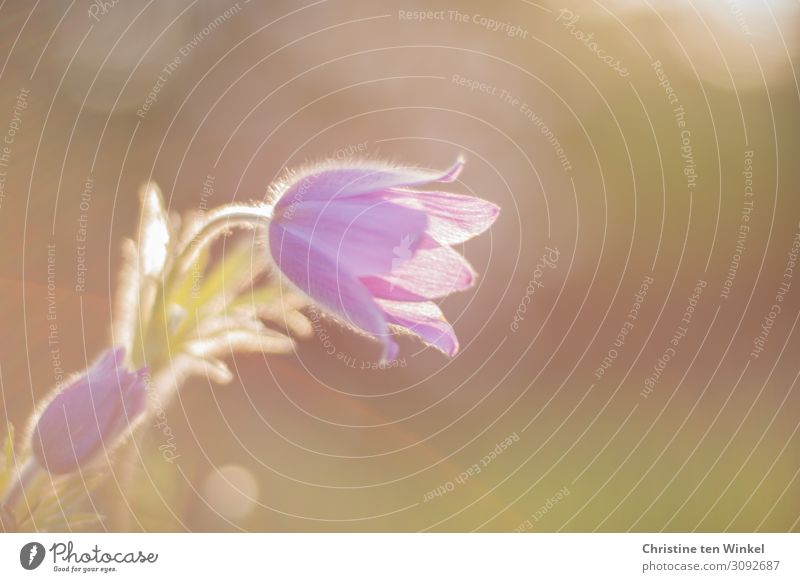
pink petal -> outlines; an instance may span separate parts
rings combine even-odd
[[[388,274],[399,258],[410,259],[428,225],[427,217],[423,211],[394,204],[380,197],[364,196],[359,198],[324,202],[306,202],[297,205],[292,213],[277,218],[277,222],[288,231],[323,249],[354,276]]]
[[[388,345],[384,353],[383,361],[390,362],[396,360],[399,353],[399,346],[392,338],[387,338]]]
[[[437,173],[413,168],[393,167],[386,164],[377,164],[362,162],[356,166],[354,161],[348,166],[313,167],[293,178],[291,183],[274,206],[277,213],[295,205],[310,201],[320,201],[356,197],[396,187],[407,187],[436,182],[451,182],[456,179],[464,165],[464,161],[460,156],[454,165],[446,171]]]
[[[398,204],[424,211],[428,216],[429,225],[427,232],[440,243],[450,245],[463,242],[487,230],[497,218],[500,209],[497,205],[479,198],[445,192],[397,190],[391,190],[388,199]]]
[[[412,258],[406,261],[396,259],[395,266],[388,275],[362,277],[361,280],[374,296],[378,298],[406,301],[418,301],[443,297],[458,291],[466,290],[474,284],[475,274],[468,262],[458,253],[450,247],[441,245],[426,235],[422,235],[416,251]]]
[[[458,351],[459,347],[458,340],[451,325],[447,322],[438,306],[432,302],[400,302],[381,299],[377,301],[383,311],[389,324],[400,326],[418,336],[426,343],[438,349],[452,358]]]
[[[269,238],[270,252],[281,271],[289,280],[313,300],[347,323],[378,338],[384,344],[384,358],[393,351],[393,343],[388,334],[387,324],[382,312],[364,285],[348,272],[341,263],[329,256],[324,250],[289,232],[273,222],[269,228]]]
[[[104,352],[96,362],[91,366],[90,370],[92,376],[106,378],[115,374],[118,369],[122,366],[125,355],[125,349],[122,347],[115,347]]]
[[[462,170],[465,164],[465,160],[463,156],[459,155],[453,165],[434,179],[429,181],[435,182],[448,183],[456,181]]]

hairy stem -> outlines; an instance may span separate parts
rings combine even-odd
[[[202,223],[177,252],[173,262],[167,266],[167,271],[159,277],[147,277],[141,282],[139,302],[140,310],[144,307],[147,313],[139,313],[139,325],[133,339],[132,361],[135,367],[149,365],[153,377],[169,364],[168,357],[172,343],[176,338],[171,336],[172,332],[161,325],[168,317],[168,309],[173,287],[180,282],[200,253],[218,237],[233,228],[253,228],[267,223],[274,213],[271,205],[257,205],[230,204],[216,208],[208,213]],[[123,486],[129,486],[133,480],[136,468],[142,464],[136,448],[130,445],[141,436],[143,424],[134,431],[133,438],[126,446],[126,459],[120,479]],[[131,515],[127,508],[120,506],[113,516],[116,531],[126,531],[130,529]],[[183,333],[178,329],[178,340]]]
[[[266,205],[255,206],[231,204],[217,208],[210,212],[207,219],[181,252],[176,261],[176,271],[180,273],[185,272],[203,248],[212,242],[216,237],[232,228],[252,228],[271,219],[273,212],[272,206]]]

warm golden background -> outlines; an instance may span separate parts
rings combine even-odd
[[[36,402],[55,383],[54,348],[67,372],[81,369],[107,345],[121,240],[134,234],[138,213],[137,189],[150,178],[160,183],[171,211],[263,197],[269,183],[286,167],[348,151],[443,169],[462,151],[469,161],[456,190],[490,199],[504,208],[496,227],[462,249],[482,275],[477,288],[441,302],[463,345],[453,362],[410,339],[400,339],[406,366],[395,370],[358,369],[377,355],[377,347],[326,322],[335,354],[315,336],[290,357],[236,357],[236,380],[228,386],[193,380],[165,412],[179,457],[172,465],[162,459],[163,433],[151,426],[142,445],[148,468],[132,487],[111,492],[134,508],[133,530],[196,530],[787,531],[800,529],[800,391],[798,377],[800,271],[783,277],[800,219],[799,6],[795,0],[646,0],[458,2],[234,1],[78,2],[0,4],[0,139],[9,138],[0,210],[2,299],[0,306],[0,421],[22,426]],[[681,322],[698,279],[707,282],[684,337],[647,398],[641,392]],[[596,377],[647,276],[653,279],[636,321],[603,377]],[[783,281],[791,282],[757,359],[750,354]],[[457,478],[510,436],[512,444],[468,480]],[[693,165],[688,166],[674,110],[682,105]],[[85,290],[80,289],[77,234],[86,229]],[[510,326],[532,280],[540,282],[517,329]],[[404,16],[414,10],[443,11],[439,20],[415,21]],[[559,250],[555,268],[536,269],[547,247]],[[160,91],[148,111],[140,111],[161,76]],[[48,302],[48,244],[55,259]],[[202,195],[207,176],[213,176],[214,194]],[[668,102],[664,74],[678,102]],[[459,78],[486,84],[472,91]],[[494,31],[482,17],[507,24]]]

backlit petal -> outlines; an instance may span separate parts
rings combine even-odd
[[[403,190],[393,190],[388,193],[388,198],[399,205],[415,208],[426,213],[428,217],[428,234],[442,244],[450,245],[463,242],[486,231],[496,219],[499,213],[499,207],[488,201],[475,197],[443,192],[426,192]]]
[[[324,249],[337,263],[345,265],[348,272],[356,276],[389,273],[399,258],[406,259],[411,257],[428,225],[427,215],[422,211],[392,203],[384,199],[365,196],[359,198],[329,202],[307,202],[297,205],[290,217],[276,218],[276,223],[295,235],[309,242],[313,246]]]
[[[365,286],[347,270],[341,261],[337,261],[321,248],[273,223],[269,228],[269,242],[271,255],[286,278],[317,303],[345,322],[379,339],[384,344],[384,358],[391,348],[386,321],[379,307]]]
[[[459,343],[451,325],[447,322],[438,306],[431,302],[403,302],[384,300],[378,300],[378,303],[383,310],[387,320],[390,324],[399,326],[418,336],[426,343],[438,349],[452,358],[459,350]]]
[[[406,261],[398,260],[390,273],[386,275],[362,277],[363,282],[375,297],[386,299],[416,301],[444,297],[455,292],[467,289],[474,284],[475,274],[468,262],[458,253],[450,247],[442,245],[424,234],[413,257]]]
[[[296,176],[276,203],[275,207],[276,213],[301,203],[311,201],[323,201],[355,197],[392,188],[410,187],[435,182],[452,182],[457,178],[463,167],[465,161],[460,157],[453,166],[443,172],[434,172],[412,168],[394,167],[384,164],[375,164],[363,162],[359,165],[312,168]]]

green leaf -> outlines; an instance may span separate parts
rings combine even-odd
[[[183,304],[177,304],[171,293],[168,301],[186,309],[186,316],[183,321],[174,332],[170,340],[174,353],[180,343],[184,341],[188,333],[193,330],[196,324],[196,318],[201,315],[208,315],[209,311],[219,311],[239,294],[243,286],[256,275],[253,265],[253,253],[249,245],[242,244],[233,249],[208,272],[199,288],[186,299],[184,295]],[[184,277],[191,279],[191,273],[187,273]],[[182,281],[180,287],[185,287],[186,281]]]
[[[23,500],[17,505],[18,531],[71,531],[91,528],[100,522],[101,517],[86,509],[89,504],[87,495],[96,489],[106,475],[103,471],[93,471],[82,475],[74,474],[51,481],[52,477],[43,473],[27,486],[25,494],[27,501]]]
[[[36,508],[35,512],[42,515],[67,513],[72,509],[78,507],[86,498],[87,494],[95,490],[105,477],[105,473],[98,472],[87,475],[85,472],[82,480],[76,477],[65,481],[58,482],[53,490],[40,496],[40,500]]]
[[[174,304],[184,309],[191,305],[193,296],[199,292],[201,286],[201,282],[205,277],[206,272],[210,258],[210,251],[208,247],[204,247],[199,252],[193,263],[189,266],[182,279],[175,284],[169,294],[169,301]]]
[[[243,287],[263,270],[259,264],[255,262],[251,245],[247,244],[239,244],[228,252],[209,273],[205,279],[197,297],[197,301],[191,307],[199,307],[210,303],[227,304],[234,298],[239,295]],[[223,302],[212,301],[219,297],[225,298]]]

